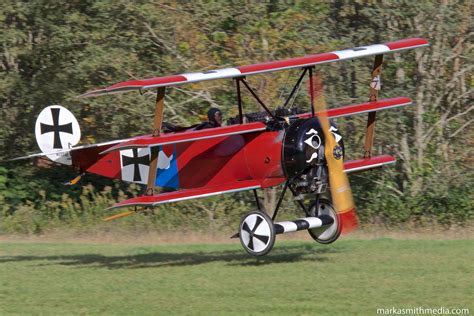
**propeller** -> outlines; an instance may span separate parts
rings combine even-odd
[[[312,102],[312,107],[315,114],[319,121],[324,134],[325,144],[325,156],[328,168],[329,176],[329,183],[331,196],[341,227],[341,232],[346,233],[355,229],[358,225],[358,221],[351,189],[346,173],[344,171],[344,167],[343,156],[336,160],[334,152],[341,150],[330,130],[330,125],[327,113],[325,97],[323,91],[323,85],[319,74],[314,75],[310,71],[310,94]]]

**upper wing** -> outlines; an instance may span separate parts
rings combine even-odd
[[[132,80],[115,84],[105,88],[88,92],[78,97],[86,97],[125,92],[133,90],[140,90],[167,86],[171,86],[210,80],[239,77],[269,72],[295,68],[300,68],[325,63],[358,58],[368,56],[395,52],[429,45],[427,40],[420,38],[413,38],[386,43],[365,46],[319,54],[309,55],[302,57],[256,64],[231,68],[227,68],[202,72],[190,73],[139,80]]]

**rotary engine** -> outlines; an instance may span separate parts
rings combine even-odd
[[[311,193],[320,194],[326,192],[328,185],[328,170],[324,153],[325,147],[324,134],[317,118],[311,118],[309,119],[299,119],[293,122],[286,131],[283,143],[283,161],[282,165],[286,176],[290,179],[297,194]],[[335,125],[331,122],[330,130],[337,144],[334,149],[333,154],[336,159],[342,159],[344,155],[344,147],[342,137]]]

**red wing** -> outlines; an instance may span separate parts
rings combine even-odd
[[[348,161],[344,163],[344,172],[348,173],[370,169],[380,167],[388,164],[395,163],[396,159],[389,155],[381,155],[377,156],[355,160]]]
[[[149,135],[135,138],[118,144],[101,153],[103,154],[113,151],[150,146],[155,146],[188,142],[205,139],[255,132],[263,131],[266,130],[266,124],[259,122],[253,122],[253,123],[233,125],[195,131],[176,133],[168,133],[161,136],[153,136]]]
[[[413,102],[412,99],[405,97],[400,97],[396,98],[380,100],[375,102],[368,102],[364,103],[345,106],[337,108],[329,109],[326,111],[329,118],[333,118],[376,111],[386,109],[409,105]],[[303,118],[307,118],[311,117],[311,113],[305,113],[297,116]],[[315,114],[318,115],[318,113]]]
[[[159,137],[147,136],[139,137],[125,141],[107,149],[102,153],[107,153],[113,151],[133,148],[146,147],[151,145],[155,146],[176,143],[185,142],[231,135],[237,134],[241,134],[260,131],[264,131],[266,128],[265,124],[260,122],[253,122],[253,123],[234,125],[211,129],[187,132],[165,134]],[[410,98],[402,97],[388,99],[375,102],[368,102],[360,104],[356,104],[328,110],[327,113],[330,118],[340,117],[350,115],[357,114],[409,105],[413,102]],[[301,118],[310,118],[311,112],[298,115]]]
[[[169,203],[187,200],[191,199],[209,197],[225,193],[229,193],[262,188],[268,185],[261,185],[265,180],[247,180],[245,181],[240,181],[228,184],[224,184],[217,186],[181,190],[149,196],[142,196],[129,199],[118,203],[109,208],[109,209],[137,206],[155,206],[161,204]],[[349,161],[344,164],[345,172],[354,172],[377,167],[395,162],[395,158],[387,155],[383,155],[364,159]],[[280,181],[274,182],[274,185],[280,184],[283,179],[276,179]]]
[[[429,44],[425,39],[419,38],[411,38],[382,44],[378,44],[320,54],[310,55],[302,57],[256,64],[232,68],[227,68],[202,72],[190,73],[139,80],[134,80],[118,83],[106,88],[87,92],[79,97],[86,97],[125,92],[135,90],[139,90],[197,82],[228,78],[233,78],[268,72],[297,68],[301,68],[324,63],[332,62],[388,53],[419,47],[428,46]]]
[[[225,193],[237,192],[241,191],[261,188],[261,181],[257,180],[248,180],[216,186],[192,189],[181,190],[149,196],[142,196],[129,199],[118,203],[109,208],[110,209],[135,206],[155,206],[161,204],[169,203],[198,198],[208,197]]]

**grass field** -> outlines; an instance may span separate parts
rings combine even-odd
[[[245,254],[239,244],[177,245],[89,244],[67,243],[3,242],[0,246],[0,314],[124,314],[237,314],[375,315],[377,308],[429,307],[468,308],[473,312],[474,277],[474,240],[412,240],[378,239],[372,240],[342,239],[331,245],[325,246],[307,241],[278,241],[270,254],[262,259],[255,259]]]

